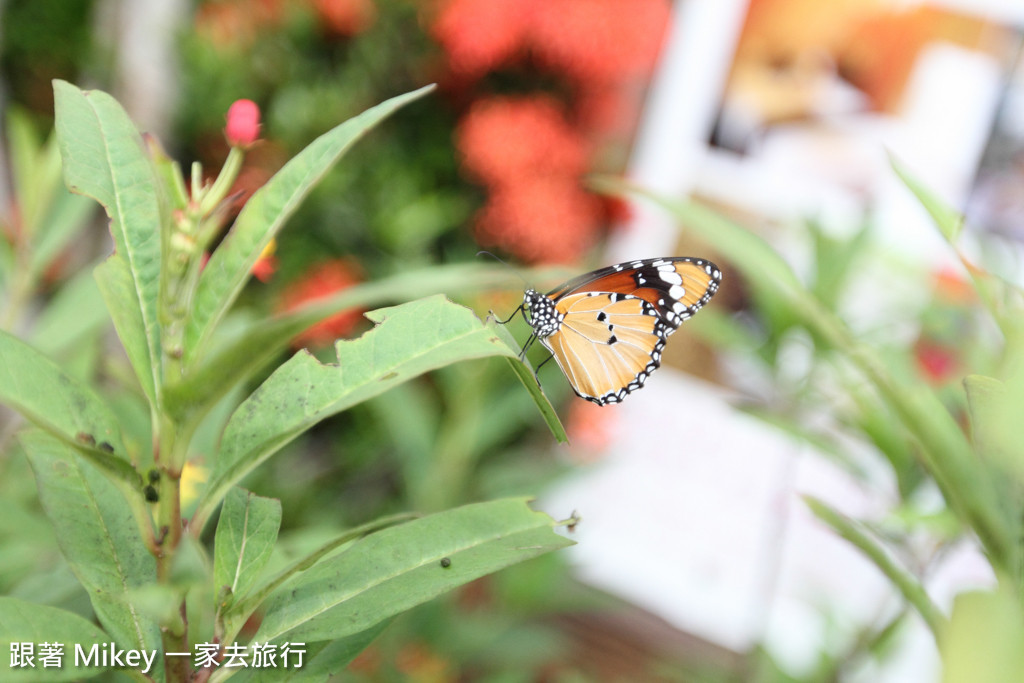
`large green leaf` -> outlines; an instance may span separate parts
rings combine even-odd
[[[328,316],[345,310],[371,308],[407,301],[432,294],[444,293],[451,296],[494,289],[505,289],[517,286],[521,281],[515,271],[484,264],[453,264],[401,272],[379,280],[357,284],[333,295],[314,300],[298,309],[242,327],[233,337],[210,349],[209,356],[200,362],[181,383],[167,387],[165,404],[170,410],[181,413],[200,410],[260,370],[283,352],[298,333]]]
[[[128,599],[132,589],[156,583],[156,562],[144,544],[132,510],[120,491],[100,472],[64,443],[39,430],[22,432],[20,438],[35,474],[42,506],[54,529],[63,555],[88,593],[94,610],[105,630],[123,649],[161,650],[162,646],[158,624],[139,612]],[[159,661],[153,674],[162,679],[163,667]]]
[[[225,500],[219,520],[215,537],[214,568],[215,587],[218,593],[227,587],[231,601],[247,593],[256,582],[272,553],[281,522],[281,505],[279,500],[261,497],[238,487],[230,490]]]
[[[60,609],[0,595],[0,651],[3,655],[2,679],[6,682],[17,683],[22,681],[35,683],[53,681],[83,680],[103,672],[107,668],[95,664],[85,667],[76,655],[79,651],[88,656],[94,644],[100,646],[111,641],[109,637],[98,627],[76,614]],[[34,666],[11,667],[12,647],[15,643],[32,643],[35,653]],[[57,666],[44,666],[40,646],[43,642],[61,645],[62,655]]]
[[[328,681],[330,677],[340,675],[347,666],[357,656],[390,624],[390,620],[386,620],[365,631],[338,640],[304,644],[305,652],[301,666],[249,668],[221,668],[211,676],[210,683],[217,683],[229,679],[242,683],[274,683]]]
[[[64,81],[54,80],[57,137],[63,162],[65,182],[71,191],[91,197],[103,205],[108,215],[116,253],[127,265],[130,278],[122,301],[114,302],[138,310],[138,315],[119,315],[113,308],[115,326],[122,340],[145,340],[145,355],[128,353],[151,402],[157,394],[152,389],[160,385],[160,334],[157,317],[161,262],[161,227],[158,189],[154,168],[146,152],[140,135],[124,111],[114,98],[100,91],[83,91]]]
[[[338,365],[323,365],[306,351],[299,352],[277,370],[235,411],[226,428],[212,478],[200,504],[199,520],[205,520],[211,506],[215,506],[227,489],[284,445],[321,420],[379,394],[400,383],[434,369],[459,361],[492,356],[517,357],[518,351],[500,339],[493,329],[483,324],[470,310],[437,295],[417,301],[367,313],[367,317],[379,325],[358,339],[336,342]]]
[[[573,543],[554,532],[551,517],[530,509],[525,498],[466,505],[378,532],[359,541],[342,553],[322,561],[274,594],[267,603],[265,617],[253,640],[264,642],[312,642],[342,638],[363,632],[386,619],[429,600],[453,588],[513,564]]]
[[[129,486],[140,482],[138,475],[125,458],[125,449],[115,417],[104,402],[87,386],[63,370],[28,344],[4,332],[0,333],[0,401],[17,410],[30,421],[69,444],[75,445],[82,454]]]
[[[213,253],[201,276],[192,311],[186,327],[185,360],[190,364],[201,354],[213,329],[234,301],[248,279],[252,267],[265,247],[312,189],[354,143],[382,120],[402,106],[426,94],[433,86],[426,87],[388,100],[343,123],[318,138],[292,159],[249,199],[224,241]]]

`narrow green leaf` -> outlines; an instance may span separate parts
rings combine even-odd
[[[517,358],[506,358],[509,365],[533,399],[553,435],[559,443],[568,443],[569,439],[564,427],[561,423],[556,411],[540,385],[534,370],[525,359],[521,361]],[[511,347],[516,348],[517,343],[504,326],[492,323],[492,329]]]
[[[261,497],[239,488],[232,488],[226,497],[217,527],[215,538],[214,567],[215,587],[218,593],[227,587],[232,601],[246,594],[255,584],[272,553],[281,522],[281,505],[279,500]]]
[[[838,534],[856,547],[888,578],[910,604],[915,607],[931,630],[937,639],[947,623],[945,617],[929,596],[921,582],[906,570],[898,565],[896,561],[884,547],[868,534],[862,526],[836,510],[822,501],[810,496],[804,496],[804,501],[815,515],[829,526]]]
[[[599,191],[618,196],[634,196],[646,199],[664,208],[676,218],[685,229],[691,230],[719,252],[727,256],[729,263],[741,270],[753,285],[763,284],[802,299],[808,298],[806,292],[789,265],[767,242],[738,224],[693,201],[673,199],[655,194],[635,185],[607,177],[592,179],[591,185]]]
[[[517,351],[501,340],[492,328],[486,326],[469,310],[439,295],[406,304],[367,313],[367,317],[379,325],[358,339],[336,343],[338,365],[323,365],[306,351],[299,352],[272,374],[236,411],[226,427],[214,473],[200,504],[200,520],[205,519],[210,506],[215,506],[227,489],[288,442],[321,420],[377,395],[404,381],[450,363],[489,356],[517,357]]]
[[[65,610],[0,595],[0,653],[3,653],[0,677],[6,682],[16,683],[22,681],[37,683],[41,681],[63,681],[80,680],[94,676],[105,671],[106,667],[96,665],[84,667],[76,657],[76,650],[88,655],[93,646],[109,643],[110,639],[101,629],[80,616]],[[12,644],[33,643],[35,650],[34,667],[11,667],[13,652]],[[44,666],[39,648],[43,642],[61,645],[60,666]]]
[[[343,123],[315,140],[289,162],[249,199],[228,235],[212,255],[201,276],[192,313],[186,328],[185,361],[189,365],[202,353],[214,328],[237,297],[261,252],[318,182],[338,161],[345,152],[368,131],[397,109],[429,92],[434,86],[426,87],[388,100]]]
[[[341,554],[322,561],[269,599],[265,617],[254,639],[262,642],[286,639],[297,643],[339,639],[362,632],[391,617],[453,588],[500,569],[573,543],[553,531],[553,521],[545,514],[531,510],[524,499],[507,499],[459,507],[369,535]]]
[[[965,221],[962,215],[939,198],[893,157],[889,157],[891,166],[902,181],[928,212],[940,233],[947,241],[965,268],[981,301],[1008,338],[1017,340],[1024,335],[1020,316],[1024,310],[1024,293],[1012,283],[974,265],[959,248],[958,243]]]
[[[211,676],[210,683],[217,683],[230,679],[239,683],[274,683],[326,681],[332,676],[340,675],[345,668],[390,624],[390,620],[386,620],[365,631],[333,641],[305,644],[306,654],[301,667],[257,668],[221,668]]]
[[[150,372],[150,361],[148,343],[145,332],[145,323],[138,308],[134,284],[128,264],[119,254],[114,253],[94,269],[94,276],[111,317],[116,331],[143,391],[152,406],[156,400],[155,376]]]
[[[417,517],[410,513],[402,513],[381,518],[348,530],[324,544],[309,554],[297,560],[269,580],[262,583],[260,587],[230,606],[225,612],[224,619],[225,641],[233,640],[240,630],[261,603],[281,586],[300,572],[307,570],[324,557],[343,546],[370,534]]]
[[[93,462],[130,486],[140,481],[136,472],[125,459],[125,449],[115,417],[108,407],[89,387],[65,372],[51,361],[26,343],[4,332],[0,333],[0,401],[15,409],[31,422],[76,448]]]
[[[101,473],[65,444],[40,430],[22,432],[20,438],[35,475],[43,508],[54,529],[63,555],[88,593],[95,613],[106,631],[123,649],[161,650],[162,646],[158,625],[137,611],[128,599],[130,590],[156,582],[156,563],[144,544],[132,510],[119,490]],[[162,678],[163,667],[158,658],[156,675]]]
[[[903,183],[907,186],[930,215],[943,237],[951,244],[955,244],[961,234],[964,223],[963,215],[934,195],[930,189],[922,183],[901,163],[894,156],[890,155],[890,165]]]
[[[64,166],[65,182],[71,191],[91,197],[103,205],[109,217],[116,252],[128,266],[131,287],[125,290],[128,305],[139,312],[138,316],[118,315],[112,310],[119,337],[146,340],[145,368],[134,365],[144,386],[159,386],[161,375],[160,341],[157,314],[161,261],[161,227],[158,188],[154,168],[146,152],[140,135],[120,105],[109,95],[100,91],[82,91],[67,82],[54,80],[57,135]],[[128,323],[137,329],[124,330],[120,327]],[[142,329],[136,328],[141,320]]]
[[[55,194],[60,190],[60,156],[53,142],[40,143],[34,124],[27,114],[15,109],[7,112],[7,139],[10,151],[11,173],[20,220],[21,229],[34,238],[43,226],[44,218],[52,205]]]

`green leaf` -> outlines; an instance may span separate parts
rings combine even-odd
[[[1020,418],[1024,413],[1024,376],[1017,373],[1010,376],[1005,383],[991,377],[972,375],[965,378],[963,382],[967,398],[970,417],[972,439],[976,450],[983,461],[992,464],[1013,477],[1018,484],[1024,484],[1024,453],[1021,448],[1019,429]]]
[[[97,332],[109,319],[101,294],[91,272],[84,270],[62,286],[58,292],[42,311],[34,326],[29,340],[31,344],[45,354],[55,357],[82,343],[85,338]]]
[[[57,189],[57,194],[35,239],[30,257],[30,270],[33,278],[37,278],[68,248],[75,237],[80,235],[87,226],[96,208],[95,203],[84,197],[72,194],[62,186]]]
[[[214,328],[237,297],[262,251],[313,188],[351,146],[378,123],[399,108],[433,90],[433,85],[390,99],[343,123],[318,138],[291,160],[249,199],[226,238],[212,255],[200,278],[192,312],[186,327],[185,362],[191,365],[203,351]]]
[[[291,681],[300,681],[304,682],[329,680],[331,676],[338,675],[390,624],[390,620],[386,620],[365,631],[333,641],[305,644],[306,654],[301,667],[255,668],[245,668],[219,669],[211,678],[211,683],[218,683],[229,678],[240,683],[285,683]]]
[[[1024,680],[1024,614],[1021,609],[1019,596],[1001,582],[998,592],[972,592],[959,594],[955,600],[949,626],[943,633],[939,642],[944,671],[942,681],[946,683],[1009,683]]]
[[[111,310],[121,340],[145,340],[145,357],[129,355],[144,388],[159,387],[161,378],[160,340],[157,313],[161,263],[161,227],[158,188],[154,168],[146,152],[140,135],[120,105],[110,96],[100,91],[82,91],[67,82],[54,80],[57,135],[64,166],[65,182],[71,191],[91,197],[103,205],[108,215],[116,253],[127,266],[129,277],[119,302],[137,311],[137,315],[119,315],[116,309]],[[146,392],[152,401],[157,392]],[[128,324],[134,329],[123,329]]]
[[[80,680],[94,676],[104,671],[107,667],[95,666],[84,667],[76,663],[75,653],[78,648],[88,654],[93,645],[101,645],[111,641],[101,629],[80,616],[65,610],[0,595],[0,651],[3,655],[3,681],[14,683],[20,682],[59,681]],[[33,643],[35,650],[34,667],[11,667],[12,643]],[[41,643],[54,643],[62,646],[62,655],[59,667],[44,667],[39,655]]]
[[[956,243],[963,229],[964,220],[962,215],[932,193],[930,189],[922,183],[904,166],[895,157],[890,154],[890,165],[900,179],[913,194],[927,211],[942,235],[951,245]]]
[[[284,445],[321,420],[377,395],[400,383],[434,369],[459,361],[492,356],[517,357],[517,351],[501,340],[492,327],[485,326],[470,310],[437,295],[410,303],[366,313],[367,317],[379,325],[358,339],[336,342],[338,365],[323,365],[306,351],[299,352],[277,370],[237,409],[226,427],[213,475],[200,504],[198,520],[205,520],[211,506],[215,506],[229,486],[238,481]]]
[[[156,397],[155,377],[150,371],[150,362],[148,342],[145,332],[145,324],[138,306],[132,276],[127,261],[115,252],[94,269],[94,276],[111,317],[116,331],[143,391],[151,405],[155,405]]]
[[[246,594],[255,584],[272,553],[281,522],[281,505],[279,500],[261,497],[239,488],[233,488],[228,492],[222,509],[215,536],[214,569],[215,587],[218,593],[227,587],[232,601]]]
[[[455,264],[401,272],[383,279],[354,285],[331,296],[315,300],[293,311],[251,324],[220,345],[211,347],[208,358],[204,358],[181,383],[167,386],[164,404],[171,410],[179,412],[199,410],[260,370],[284,351],[297,334],[320,320],[342,311],[382,306],[440,293],[452,295],[518,286],[520,282],[515,273],[506,268],[477,264]]]
[[[33,237],[38,233],[43,223],[44,217],[51,207],[55,193],[60,190],[60,157],[53,143],[41,144],[31,119],[19,110],[10,110],[7,117],[7,138],[10,150],[11,176],[22,230]]]
[[[964,219],[962,215],[940,199],[894,158],[890,156],[890,163],[902,182],[907,186],[930,215],[940,233],[948,242],[965,268],[981,301],[1008,338],[1012,340],[1024,337],[1024,328],[1021,321],[1021,314],[1024,310],[1022,302],[1024,295],[1018,287],[973,264],[961,251],[957,243],[963,229]]]
[[[145,546],[131,508],[119,490],[100,472],[64,443],[41,431],[32,430],[21,433],[20,438],[35,475],[42,506],[54,529],[63,555],[88,593],[95,613],[106,631],[123,649],[161,650],[162,646],[158,625],[134,608],[128,599],[130,590],[156,582],[156,562]],[[162,678],[163,666],[158,660],[156,674]]]
[[[416,517],[408,512],[381,518],[350,529],[332,539],[280,571],[277,575],[261,584],[259,588],[228,607],[224,616],[225,641],[233,640],[256,609],[266,598],[298,573],[307,570],[324,557],[345,545],[365,536]]]
[[[890,553],[865,530],[862,525],[844,515],[822,501],[810,496],[804,496],[804,500],[814,515],[824,522],[843,538],[859,549],[892,583],[903,595],[906,600],[916,608],[935,636],[939,636],[946,624],[946,620],[940,609],[931,600],[921,582],[906,570],[898,565]]]
[[[141,481],[135,471],[125,459],[125,449],[118,426],[112,412],[92,390],[24,342],[0,330],[0,400],[19,412],[31,422],[76,448],[86,457],[130,486]]]
[[[362,632],[387,619],[465,583],[508,566],[573,543],[552,531],[553,521],[546,514],[530,510],[526,499],[508,499],[460,507],[375,533],[355,543],[348,551],[320,562],[270,598],[263,621],[253,640],[311,642],[341,638]]]
[[[536,404],[549,428],[559,443],[568,443],[569,439],[564,427],[561,423],[556,411],[540,385],[534,370],[525,359],[521,361],[517,358],[507,358],[508,364],[531,396]],[[517,342],[503,325],[494,324],[493,328],[506,344],[516,349]]]

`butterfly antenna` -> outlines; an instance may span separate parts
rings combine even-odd
[[[525,287],[529,289],[529,283],[516,268],[512,267],[509,263],[492,253],[486,250],[482,250],[477,252],[476,256],[487,255],[503,265],[517,275],[523,282]]]

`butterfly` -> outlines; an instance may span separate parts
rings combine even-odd
[[[649,376],[661,365],[661,355],[669,335],[706,305],[718,290],[722,279],[722,272],[715,264],[705,259],[689,257],[666,257],[625,262],[599,269],[570,280],[546,294],[528,288],[516,313],[522,311],[533,332],[522,350],[523,357],[535,339],[550,351],[576,394],[599,405],[622,402],[628,394],[641,388]]]

